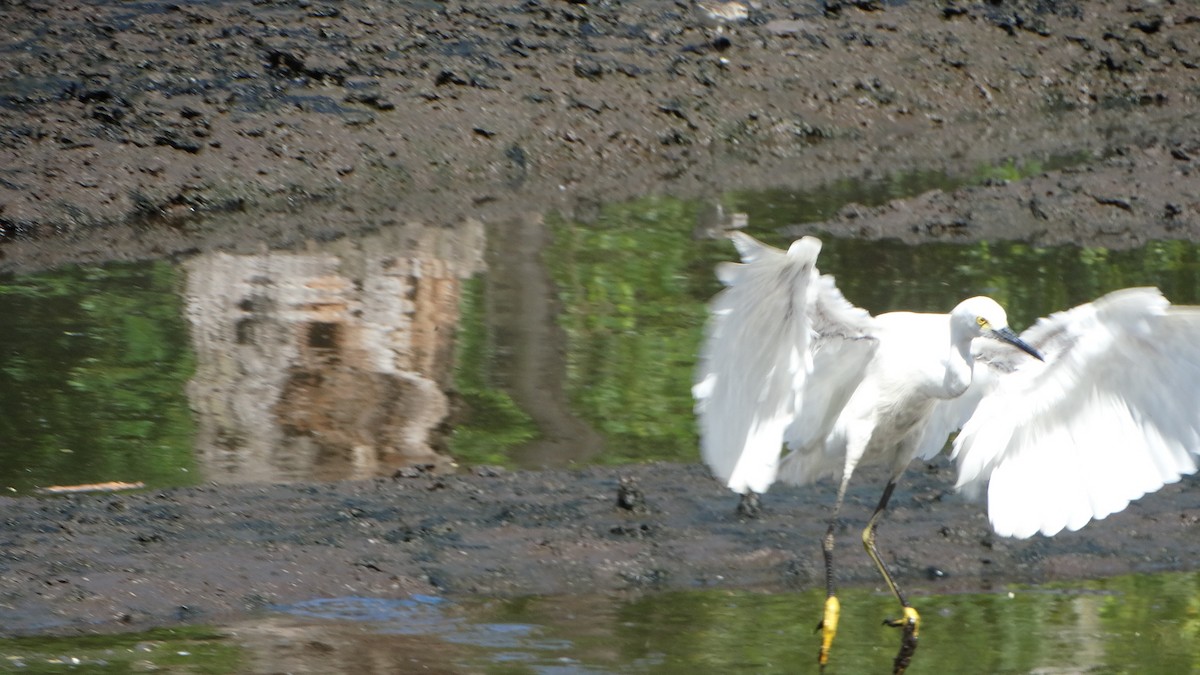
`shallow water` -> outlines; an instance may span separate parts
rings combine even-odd
[[[537,674],[560,673],[781,673],[814,672],[817,637],[812,630],[823,600],[821,593],[764,593],[696,590],[626,597],[548,597],[452,602],[437,597],[319,599],[287,606],[236,624],[70,640],[35,638],[0,641],[0,661],[16,672],[61,672],[71,663],[70,672],[122,672],[160,668],[175,672],[250,673],[370,673],[427,672]],[[1200,668],[1200,573],[1131,576],[1081,583],[1009,588],[985,594],[916,594],[912,599],[923,615],[921,644],[909,673],[1187,673]],[[897,631],[880,624],[896,610],[891,596],[852,588],[842,593],[842,619],[828,673],[888,672],[898,642]]]
[[[0,335],[0,477],[0,485],[21,493],[39,486],[121,480],[163,486],[187,484],[196,481],[191,443],[194,429],[184,389],[194,367],[179,295],[179,270],[164,262],[79,268],[0,281],[0,316],[6,317]]]
[[[28,492],[46,486],[120,481],[158,487],[199,482],[330,480],[387,475],[405,463],[447,464],[430,448],[441,416],[456,409],[449,445],[458,463],[537,467],[656,460],[694,461],[696,444],[690,387],[708,299],[719,289],[712,267],[735,254],[727,241],[709,239],[712,212],[749,211],[751,232],[777,245],[787,245],[778,232],[827,209],[804,194],[733,194],[720,204],[652,198],[602,207],[583,224],[552,216],[507,224],[486,252],[479,224],[431,231],[399,226],[362,239],[252,255],[203,254],[178,265],[162,262],[76,268],[0,281],[0,310],[7,323],[0,341],[0,476],[9,491]],[[1037,248],[1018,243],[901,245],[895,242],[826,239],[820,262],[849,300],[875,313],[897,308],[943,312],[967,295],[990,294],[1006,305],[1015,328],[1125,285],[1157,285],[1177,304],[1200,301],[1200,247],[1186,242],[1154,242],[1132,252],[1073,247]],[[839,198],[880,201],[901,188],[883,181]]]

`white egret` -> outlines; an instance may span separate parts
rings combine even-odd
[[[989,520],[997,534],[1018,537],[1072,530],[1125,508],[1129,502],[1197,470],[1200,447],[1200,308],[1171,306],[1155,288],[1128,288],[1042,320],[1019,337],[1008,328],[1005,310],[986,296],[964,300],[948,314],[888,313],[874,317],[846,301],[830,276],[819,274],[815,265],[821,241],[805,236],[784,252],[737,231],[731,236],[745,264],[722,263],[716,273],[726,287],[714,300],[695,388],[703,458],[714,473],[750,505],[776,481],[803,485],[828,477],[839,481],[833,513],[823,544],[828,592],[821,624],[820,665],[827,663],[839,616],[832,562],[835,526],[850,476],[858,465],[883,464],[891,476],[862,536],[864,546],[902,608],[903,617],[889,623],[904,630],[893,671],[903,673],[916,649],[920,620],[876,551],[875,529],[902,472],[914,457],[932,458],[942,451],[950,434],[961,429],[950,450],[958,471],[957,488],[971,495],[986,491]]]

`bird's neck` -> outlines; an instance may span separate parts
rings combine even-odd
[[[949,348],[946,358],[946,368],[943,383],[944,398],[955,398],[963,394],[971,383],[974,359],[971,349],[972,339],[968,336],[960,336],[952,333]]]

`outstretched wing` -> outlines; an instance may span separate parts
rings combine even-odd
[[[786,253],[738,232],[731,236],[745,264],[725,263],[718,268],[718,276],[727,287],[714,299],[694,392],[699,420],[702,456],[716,476],[737,492],[765,492],[776,478],[784,431],[796,415],[806,380],[813,368],[814,348],[823,340],[821,331],[862,332],[855,322],[865,325],[870,316],[845,302],[829,279],[819,277],[815,265],[821,242],[809,236],[794,242]]]
[[[809,351],[812,365],[806,378],[799,384],[798,409],[784,435],[784,440],[790,451],[784,458],[779,470],[779,479],[789,484],[808,484],[824,478],[841,476],[845,462],[845,446],[841,444],[827,442],[839,415],[862,380],[878,344],[874,319],[868,313],[845,300],[830,275],[823,275],[814,280],[815,301],[810,312],[810,334]]]
[[[1136,288],[1113,292],[1093,302],[1041,320],[1021,336],[1045,355],[1046,363],[993,356],[993,372],[998,375],[996,387],[985,395],[955,441],[953,452],[959,469],[958,488],[977,495],[986,485],[989,517],[997,534],[1027,538],[1038,531],[1050,536],[1065,528],[1072,530],[1125,508],[1129,502],[1197,470],[1200,448],[1200,308],[1171,307],[1156,289]]]

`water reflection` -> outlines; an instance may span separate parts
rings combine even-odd
[[[744,591],[684,591],[631,596],[563,596],[449,601],[435,597],[318,599],[276,608],[274,612],[224,626],[190,627],[138,634],[0,640],[1,666],[36,673],[69,666],[88,669],[245,673],[369,673],[428,672],[455,673],[791,673],[816,671],[813,621],[822,601],[820,592],[767,594]],[[1200,666],[1200,572],[1128,576],[1094,581],[1006,589],[999,592],[944,595],[918,593],[914,598],[923,615],[922,648],[909,673],[1059,673],[1104,672],[1187,673]],[[895,609],[891,596],[862,589],[844,589],[842,619],[830,673],[890,672],[895,631],[879,623]]]
[[[337,242],[306,252],[275,252],[256,255],[202,254],[187,262],[186,300],[197,370],[188,387],[188,397],[196,417],[195,455],[207,479],[225,482],[360,478],[391,473],[396,467],[423,464],[445,467],[451,460],[439,451],[436,430],[449,412],[447,397],[462,280],[480,271],[484,238],[480,224],[469,222],[456,229],[396,228],[361,240]]]
[[[178,273],[170,264],[160,262],[140,265],[119,264],[103,267],[82,267],[0,281],[0,447],[0,486],[20,493],[42,486],[110,481],[142,482],[160,486],[186,484],[195,480],[190,444],[193,427],[183,389],[193,366],[177,291]]]
[[[404,464],[448,465],[448,453],[464,464],[505,464],[532,467],[661,459],[694,462],[696,441],[690,386],[708,301],[718,289],[712,267],[734,255],[728,241],[694,240],[697,220],[710,205],[658,197],[601,207],[584,225],[558,217],[520,219],[494,228],[485,257],[483,226],[470,222],[453,229],[393,225],[368,238],[322,243],[304,251],[198,255],[179,268],[164,262],[72,269],[0,282],[0,313],[10,318],[0,338],[0,473],[15,492],[53,484],[143,481],[154,488],[208,479],[229,482],[357,478],[385,474]],[[909,246],[887,241],[827,240],[820,267],[835,276],[847,298],[875,313],[901,308],[944,312],[964,297],[985,292],[1006,304],[1014,327],[1126,285],[1157,285],[1177,304],[1200,301],[1200,246],[1185,242],[1155,242],[1132,252],[1066,247],[1041,249],[1013,242]],[[778,234],[805,211],[780,204],[755,212],[751,195],[733,195],[724,212],[751,211],[750,231],[780,246],[791,237]]]
[[[159,487],[213,480],[222,482],[328,480],[391,474],[400,465],[450,465],[443,438],[463,283],[481,272],[485,235],[479,222],[466,222],[453,229],[395,225],[367,238],[319,244],[301,252],[264,252],[258,255],[200,254],[179,267],[163,262],[72,268],[0,281],[0,314],[7,318],[0,339],[0,471],[9,490],[23,492],[46,486],[121,481]]]
[[[229,628],[227,633],[259,663],[294,672],[410,672],[423,667],[444,672],[579,673],[745,672],[766,673],[816,672],[811,614],[820,608],[821,593],[783,594],[719,591],[652,593],[633,598],[563,596],[448,602],[435,598],[396,599],[344,598],[313,601],[279,609],[284,613]],[[925,618],[921,652],[911,668],[912,673],[1192,672],[1200,660],[1200,573],[1135,576],[983,594],[922,595],[915,598]],[[830,673],[889,672],[896,632],[879,623],[895,609],[891,596],[853,588],[843,594],[843,616]]]
[[[229,625],[78,638],[25,638],[0,640],[0,667],[39,672],[65,668],[117,671],[158,669],[194,673],[572,673],[816,673],[813,625],[822,593],[759,593],[747,591],[678,591],[631,597],[568,596],[450,601],[437,597],[313,599]],[[909,673],[1193,673],[1200,662],[1200,572],[1142,575],[978,593],[916,593],[914,600],[923,613],[922,645]],[[894,609],[893,597],[865,589],[842,590],[842,617],[830,673],[888,673],[896,631],[880,624]]]
[[[492,228],[487,259],[488,272],[465,303],[455,385],[473,413],[455,429],[453,452],[470,463],[516,464],[529,468],[561,467],[595,458],[603,452],[603,438],[571,409],[565,391],[565,372],[571,367],[566,357],[566,339],[557,323],[554,287],[540,256],[547,244],[548,232],[540,218],[519,218]]]
[[[230,641],[242,646],[245,660],[238,672],[315,674],[350,673],[366,675],[415,672],[453,673],[462,671],[456,666],[468,660],[467,651],[456,644],[454,637],[464,634],[474,635],[480,644],[490,644],[487,626],[468,626],[459,609],[437,598],[417,597],[405,599],[351,598],[314,600],[282,608],[283,613],[260,617],[225,627],[224,631]]]

